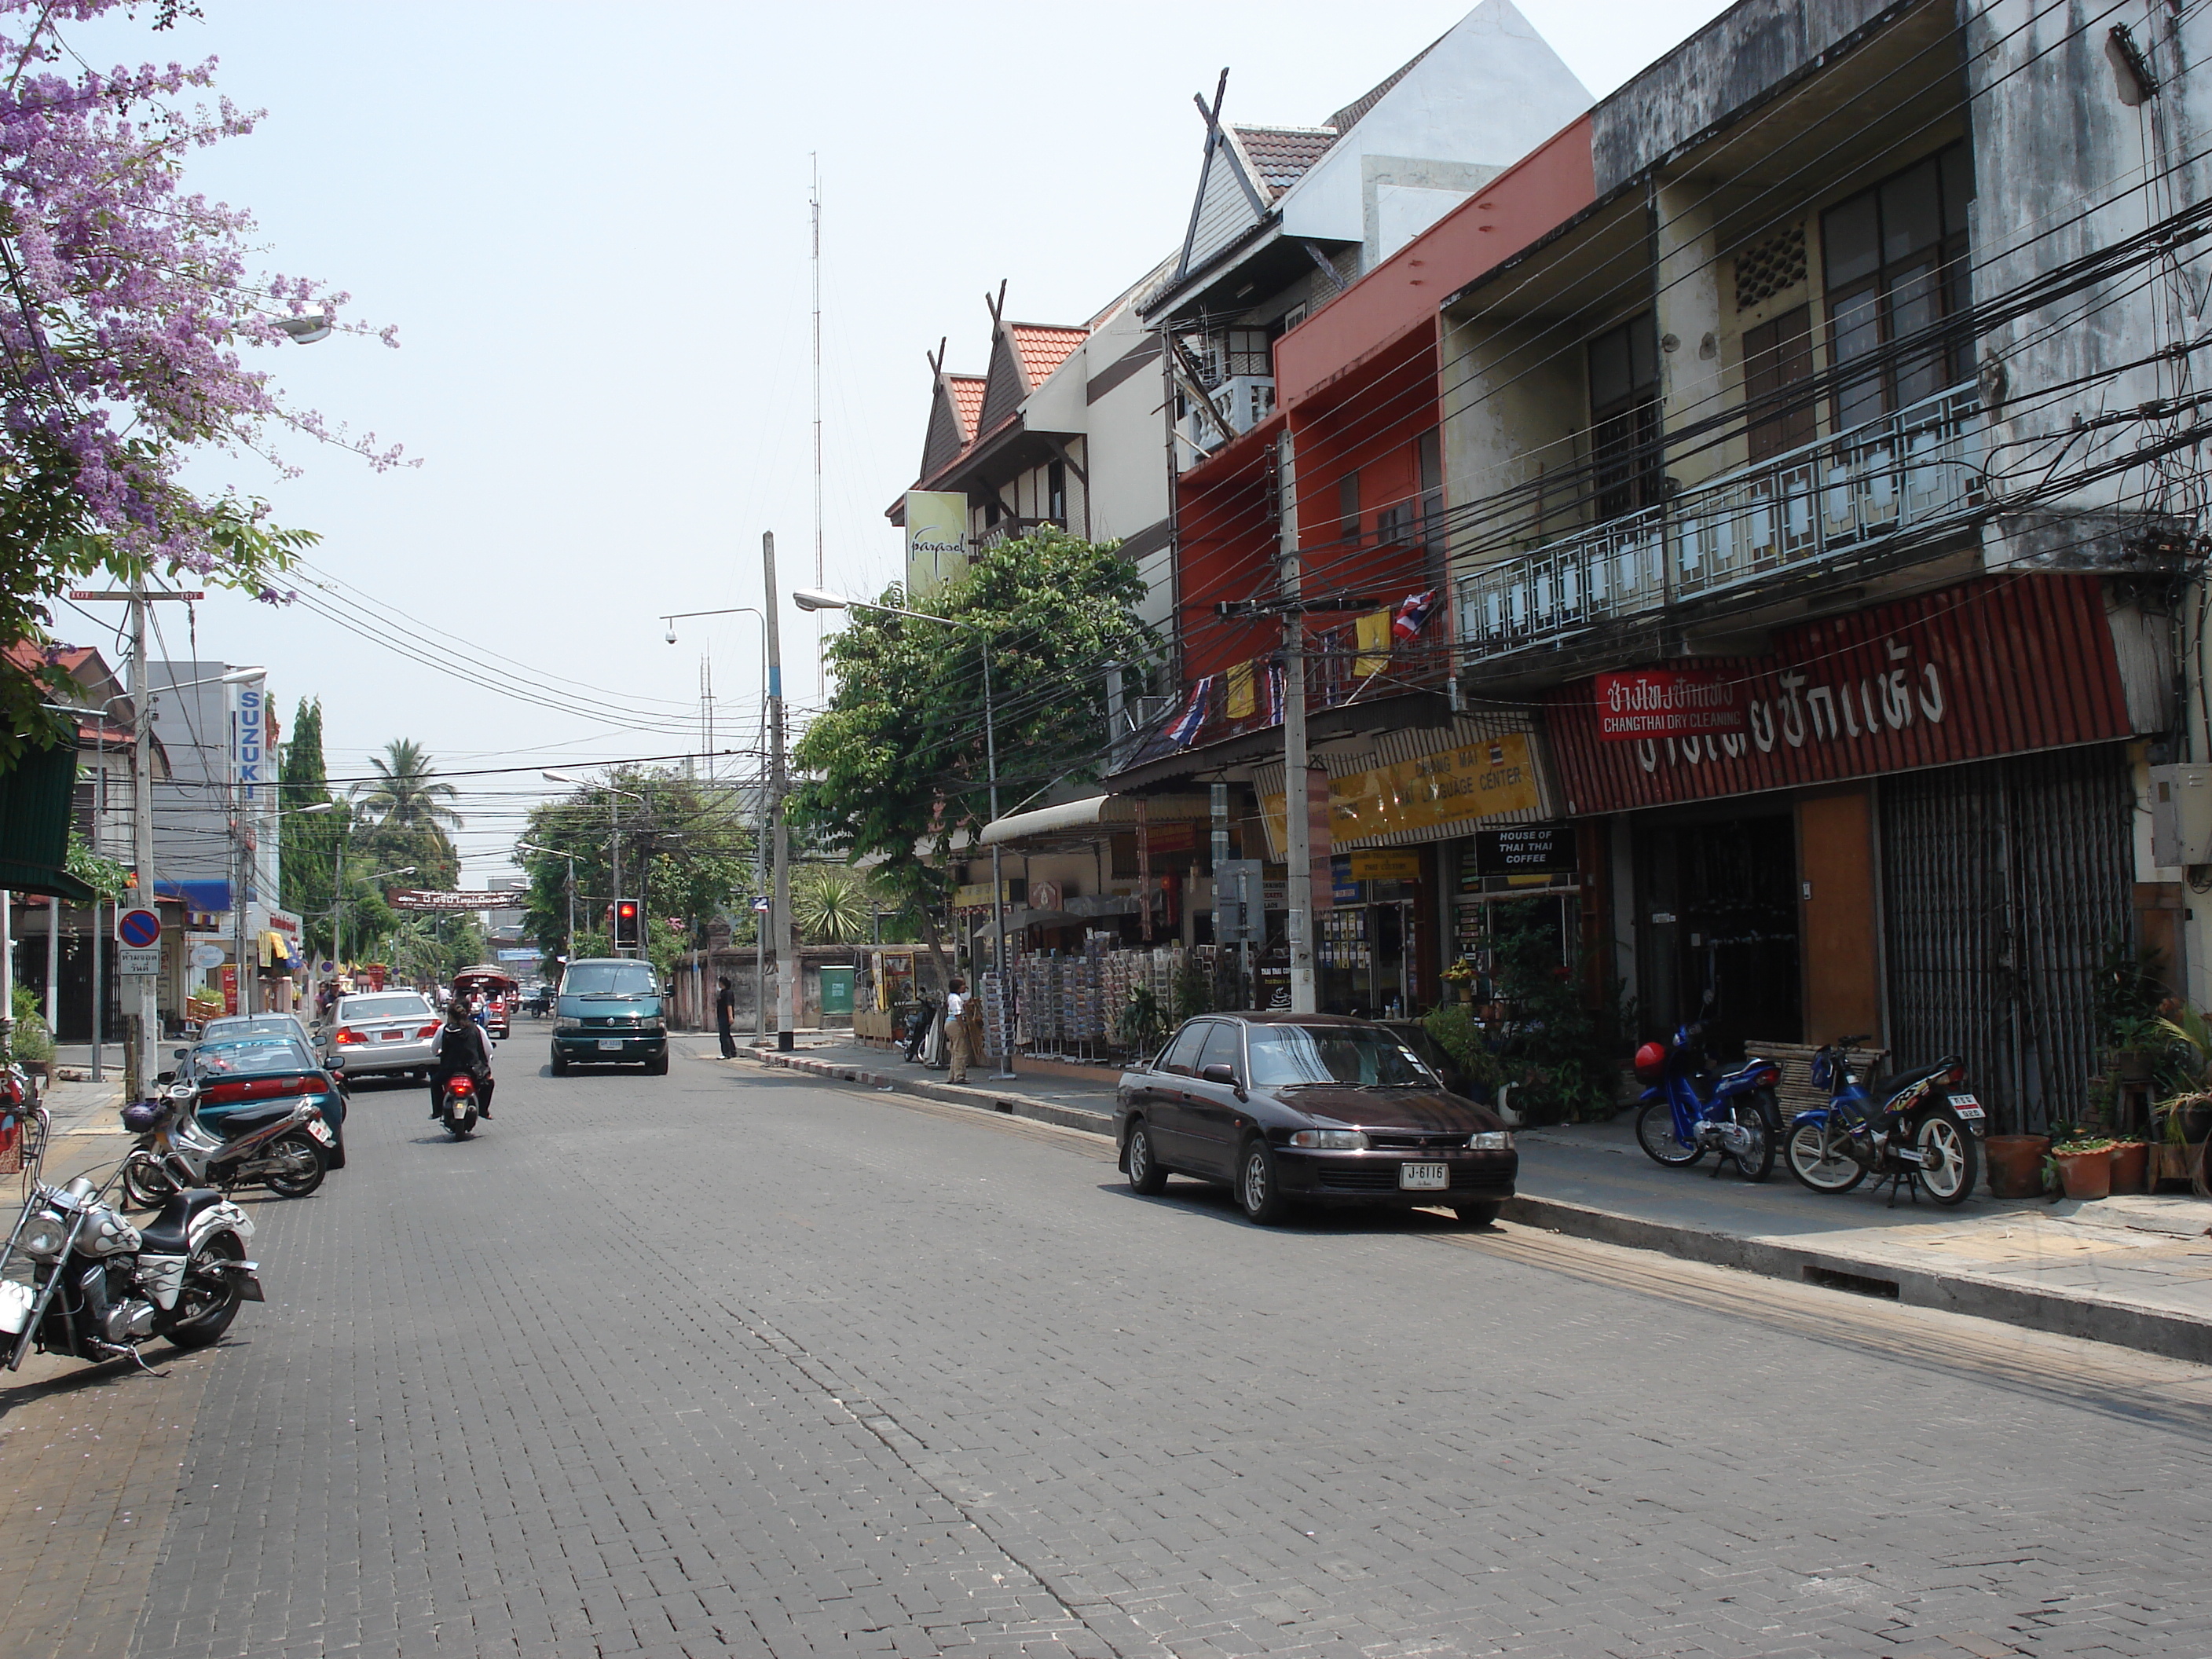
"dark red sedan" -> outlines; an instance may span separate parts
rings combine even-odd
[[[1382,1024],[1334,1016],[1250,1012],[1204,1015],[1184,1024],[1152,1062],[1124,1072],[1118,1089],[1117,1124],[1121,1166],[1137,1193],[1156,1195],[1171,1173],[1229,1183],[1251,1220],[1269,1225],[1297,1204],[1451,1207],[1468,1224],[1488,1224],[1513,1193],[1518,1163],[1511,1133],[1491,1109],[1452,1093],[1414,1051]]]

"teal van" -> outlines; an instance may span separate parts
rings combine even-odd
[[[550,1068],[556,1078],[568,1076],[577,1066],[641,1065],[649,1075],[665,1075],[670,1061],[663,987],[649,963],[627,958],[582,959],[568,964],[557,994]]]

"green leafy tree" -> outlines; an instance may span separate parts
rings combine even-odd
[[[338,854],[349,829],[346,807],[335,802],[329,787],[324,751],[321,703],[301,698],[296,708],[289,742],[285,745],[279,774],[281,902],[283,908],[302,917],[303,945],[313,953],[325,954],[332,949],[331,915]],[[301,808],[332,802],[331,811],[301,816]]]
[[[1153,641],[1134,611],[1146,590],[1135,565],[1115,550],[1048,528],[980,550],[965,574],[933,595],[930,609],[967,627],[858,610],[824,653],[838,679],[836,696],[795,748],[794,763],[808,778],[793,794],[794,821],[849,859],[880,859],[876,881],[920,924],[942,979],[950,971],[938,918],[950,896],[945,860],[957,829],[978,830],[989,814],[981,652],[989,641],[1003,806],[1057,779],[1095,777],[1104,726],[1104,666],[1147,657]],[[895,585],[881,596],[884,605],[905,605],[904,590]]]

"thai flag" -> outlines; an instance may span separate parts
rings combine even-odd
[[[1432,590],[1427,592],[1407,595],[1398,609],[1391,627],[1394,635],[1400,641],[1410,641],[1420,633],[1433,611],[1436,592]]]
[[[1208,716],[1212,690],[1217,676],[1207,676],[1197,682],[1183,710],[1166,729],[1166,736],[1179,747],[1186,747],[1194,741]]]

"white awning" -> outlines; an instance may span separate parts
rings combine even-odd
[[[1124,829],[1135,825],[1140,803],[1150,823],[1206,819],[1211,813],[1211,797],[1204,794],[1181,794],[1146,797],[1123,794],[1103,794],[1015,814],[987,823],[980,833],[977,844],[986,846],[1056,836],[1080,836],[1083,830],[1096,828]]]

